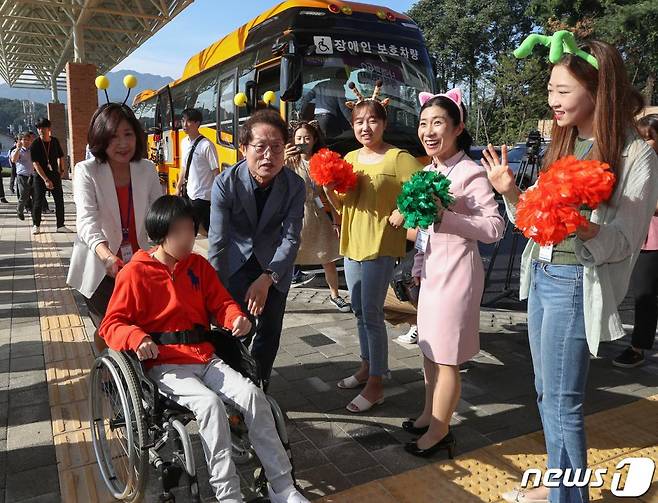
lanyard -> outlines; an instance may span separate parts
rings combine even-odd
[[[51,136],[51,140],[48,143],[48,147],[46,150],[45,142],[42,138],[41,140],[42,146],[44,151],[46,154],[47,169],[52,170],[53,168],[51,164],[50,158],[49,156],[52,143],[53,140]]]
[[[582,160],[586,158],[589,153],[592,149],[594,144],[594,142],[592,141],[588,148],[582,155],[578,160]]]
[[[125,221],[124,222],[123,214],[120,214],[121,224],[122,227],[123,243],[129,243],[129,233],[130,217],[132,209],[132,184],[130,184],[129,188],[128,209]]]

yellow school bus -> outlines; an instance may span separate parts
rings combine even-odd
[[[311,0],[290,0],[278,4],[189,59],[181,77],[159,90],[144,91],[135,97],[133,109],[149,135],[149,156],[158,166],[161,177],[172,193],[182,165],[181,142],[185,135],[179,128],[181,112],[188,107],[200,109],[203,115],[201,133],[216,144],[222,170],[239,161],[238,129],[254,110],[265,105],[276,109],[286,121],[317,119],[325,132],[327,146],[344,154],[357,147],[349,123],[349,112],[343,103],[355,97],[347,82],[354,81],[367,97],[378,79],[384,81],[382,95],[389,98],[386,140],[415,154],[421,154],[416,134],[419,107],[417,97],[420,91],[434,91],[433,66],[420,30],[410,17],[383,7],[354,2]]]

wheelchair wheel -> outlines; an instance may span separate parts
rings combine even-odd
[[[148,473],[148,453],[145,447],[147,440],[146,435],[147,431],[141,397],[134,372],[123,354],[108,349],[97,358],[91,370],[89,385],[89,406],[92,442],[102,478],[111,494],[115,499],[132,503],[137,503],[142,499]]]

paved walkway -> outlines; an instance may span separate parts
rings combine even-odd
[[[308,288],[291,290],[281,346],[270,391],[291,419],[289,426],[297,477],[306,494],[313,499],[331,495],[326,501],[442,501],[498,500],[499,489],[510,486],[523,466],[541,466],[540,422],[536,411],[524,313],[515,311],[483,310],[481,325],[482,352],[462,368],[463,396],[453,420],[459,457],[456,461],[420,460],[403,453],[402,444],[411,438],[399,428],[402,420],[418,412],[423,398],[421,357],[417,347],[390,342],[391,378],[387,385],[385,404],[366,415],[352,415],[343,408],[355,393],[336,389],[335,381],[350,374],[358,366],[358,346],[353,315],[335,312],[319,280]],[[54,216],[46,216],[42,236],[30,237],[28,222],[17,221],[13,206],[0,204],[0,464],[0,502],[66,502],[109,501],[99,481],[89,441],[86,402],[86,378],[92,359],[91,326],[80,297],[64,285],[74,234],[54,234]],[[647,366],[627,372],[610,366],[610,360],[625,344],[621,342],[603,345],[601,358],[592,360],[586,409],[591,426],[592,464],[603,463],[656,444],[656,401],[646,399],[658,393],[658,352],[651,352]],[[66,181],[68,224],[74,224],[69,182]],[[251,466],[239,467],[246,486],[253,475]],[[409,327],[388,327],[391,340]],[[208,483],[202,483],[203,500],[212,501]],[[202,467],[200,481],[208,480]],[[600,431],[607,443],[597,440]],[[198,446],[199,466],[204,467]],[[152,501],[152,491],[145,501]]]

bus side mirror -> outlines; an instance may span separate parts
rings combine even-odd
[[[302,58],[300,55],[288,53],[282,55],[280,70],[280,96],[281,100],[288,102],[298,101],[302,96],[303,87],[302,78]]]

